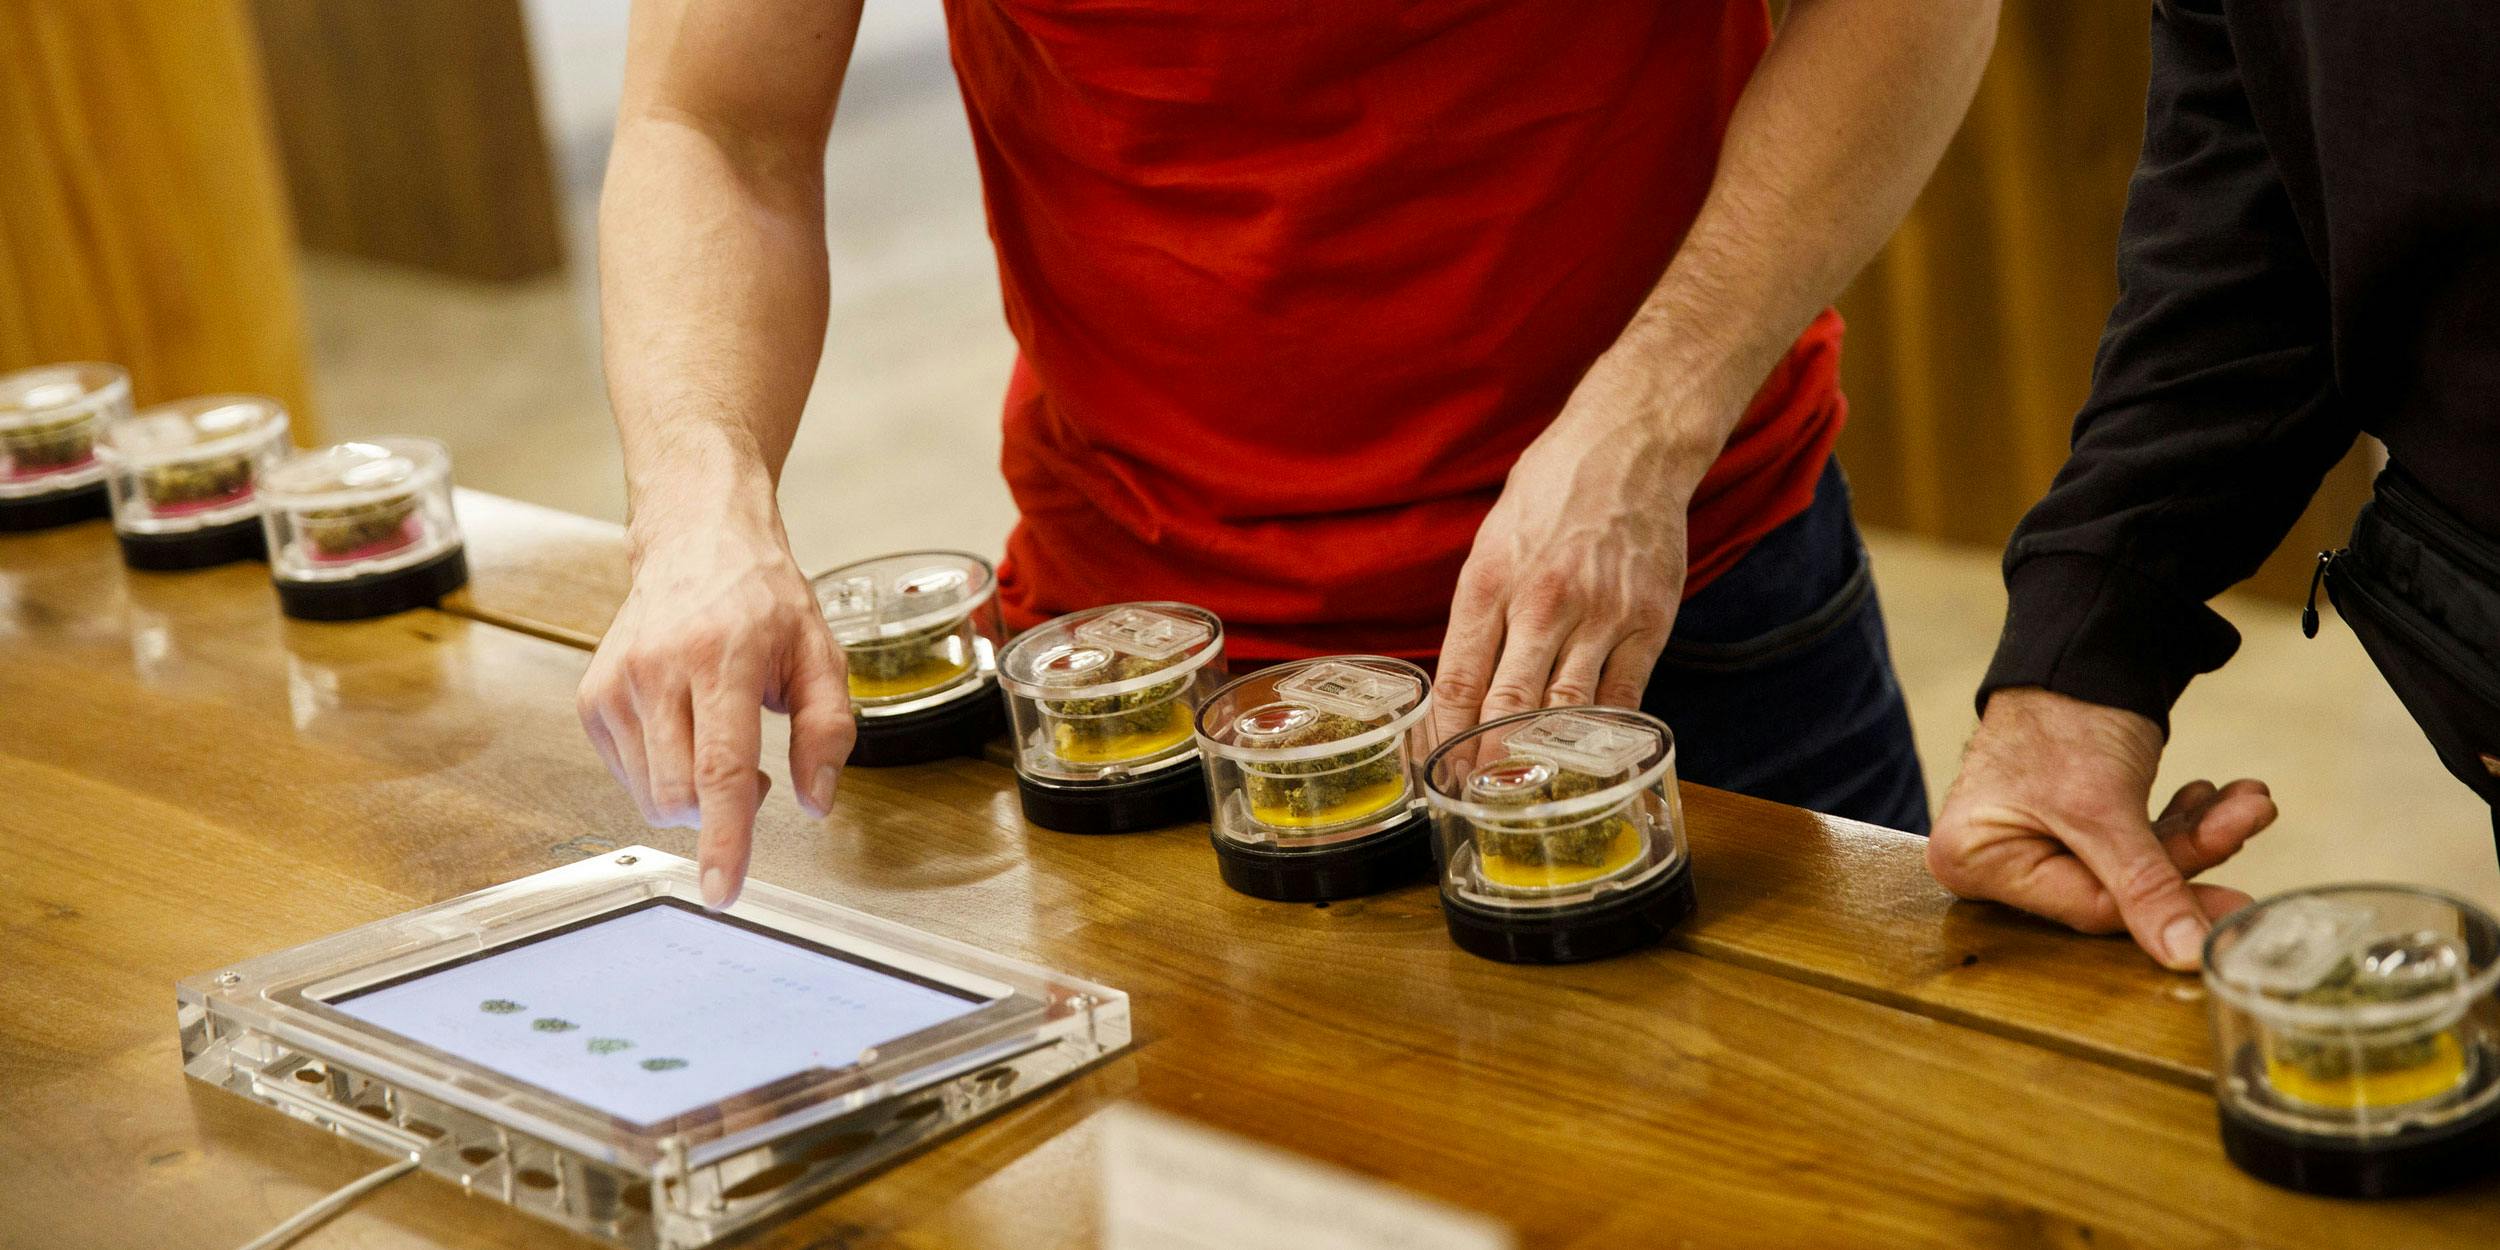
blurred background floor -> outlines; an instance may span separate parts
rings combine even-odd
[[[834,303],[823,367],[781,491],[794,547],[811,566],[913,545],[997,551],[1013,513],[996,470],[999,402],[1011,360],[963,115],[948,66],[936,6],[872,3],[828,158]],[[623,2],[541,0],[526,7],[572,263],[560,274],[511,283],[476,283],[337,256],[307,256],[303,279],[315,395],[335,436],[407,430],[445,438],[466,484],[591,515],[621,519],[624,497],[597,364],[591,224],[621,58]],[[2348,632],[2331,621],[2317,640],[2302,639],[2292,606],[2237,594],[2220,603],[2247,639],[2235,663],[2193,687],[2178,711],[2162,790],[2197,776],[2266,778],[2284,808],[2283,822],[2213,878],[2261,893],[2311,881],[2377,879],[2444,885],[2500,907],[2489,813],[2445,774]],[[1972,722],[1970,695],[1992,649],[2003,606],[1994,550],[1870,530],[1876,570],[1935,799],[1940,799]],[[1852,338],[1852,353],[1881,352],[1898,339]]]

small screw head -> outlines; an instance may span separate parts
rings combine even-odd
[[[638,857],[630,854],[624,854],[617,857],[616,862],[621,865],[631,865],[638,862]]]
[[[214,979],[218,986],[229,987],[239,984],[242,979],[238,972],[230,971],[226,971],[218,973]]]

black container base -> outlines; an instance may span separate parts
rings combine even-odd
[[[441,597],[465,585],[468,578],[464,546],[454,546],[451,550],[421,563],[383,573],[333,582],[309,582],[275,579],[281,608],[286,615],[301,620],[330,621],[364,619],[437,604]]]
[[[1018,772],[1018,790],[1024,816],[1030,823],[1057,831],[1082,834],[1114,834],[1152,829],[1206,818],[1208,808],[1201,761],[1195,759],[1130,781],[1087,785],[1065,785],[1031,779]]]
[[[116,531],[125,564],[130,568],[151,571],[174,571],[196,569],[265,557],[265,541],[260,521],[255,518],[173,534],[144,534]]]
[[[1453,942],[1468,952],[1501,962],[1529,964],[1572,963],[1608,957],[1657,942],[1695,909],[1695,896],[1688,860],[1664,876],[1596,903],[1548,912],[1511,912],[1474,906],[1443,896],[1445,917]]]
[[[981,755],[988,742],[1007,733],[1005,710],[994,681],[984,680],[977,690],[965,692],[946,703],[913,712],[888,716],[869,715],[864,709],[857,719],[857,738],[848,764],[864,767],[904,766],[955,757]]]
[[[1392,828],[1341,846],[1295,851],[1279,851],[1243,845],[1219,833],[1211,833],[1222,881],[1245,895],[1281,902],[1320,902],[1367,896],[1429,878],[1434,867],[1429,819],[1418,811]]]
[[[2470,1119],[2416,1133],[2402,1133],[2366,1149],[2349,1140],[2295,1133],[2248,1117],[2226,1105],[2220,1111],[2221,1136],[2227,1156],[2247,1174],[2279,1187],[2313,1195],[2352,1198],[2386,1198],[2429,1193],[2500,1172],[2500,1103]]]
[[[99,481],[89,486],[35,497],[0,499],[0,532],[20,532],[46,529],[109,516],[110,506],[106,485]]]

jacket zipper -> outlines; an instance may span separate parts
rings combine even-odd
[[[2317,602],[2320,587],[2333,563],[2342,553],[2343,549],[2320,551],[2307,596],[2300,618],[2301,628],[2305,638],[2314,639],[2318,634],[2320,623]]]

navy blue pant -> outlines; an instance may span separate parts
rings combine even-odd
[[[1666,721],[1676,737],[1678,775],[1684,780],[1922,834],[1929,824],[1924,781],[1863,545],[1850,510],[1849,491],[1836,461],[1825,467],[1810,509],[1767,535],[1735,565],[1683,604],[1664,654],[1642,699],[1642,709]]]

